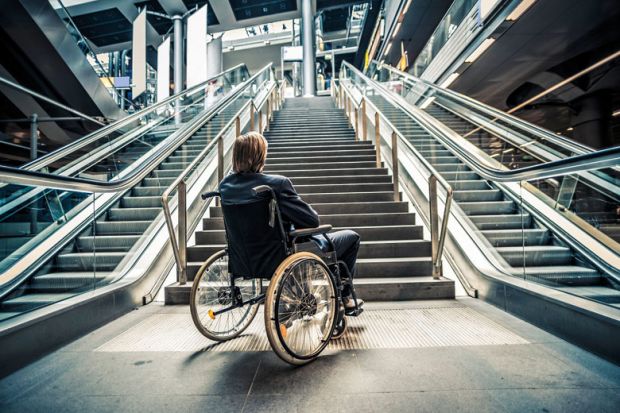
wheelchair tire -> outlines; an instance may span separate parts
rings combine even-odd
[[[221,250],[208,258],[195,275],[190,296],[190,308],[193,321],[198,330],[206,337],[215,341],[226,341],[238,336],[250,325],[257,313],[260,304],[248,305],[234,309],[228,312],[212,318],[210,312],[229,305],[231,300],[230,277],[228,270],[228,256],[226,250]],[[240,287],[242,297],[246,299],[258,295],[260,288],[260,279],[244,281]]]
[[[337,340],[341,338],[345,334],[347,327],[347,323],[346,318],[343,317],[340,323],[336,325],[332,334],[332,340]]]
[[[316,255],[309,252],[300,252],[288,256],[277,268],[270,282],[265,299],[265,326],[268,339],[275,353],[284,361],[293,365],[303,365],[315,359],[324,349],[331,338],[335,325],[339,299],[333,276],[323,261]]]

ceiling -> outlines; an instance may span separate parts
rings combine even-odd
[[[450,6],[454,0],[414,0],[404,17],[401,26],[394,39],[392,40],[393,44],[388,54],[383,57],[385,63],[396,66],[401,57],[400,45],[402,40],[405,51],[407,51],[409,63],[413,63],[420,52],[421,51]]]
[[[140,10],[145,7],[150,11],[167,15],[182,14],[197,7],[201,7],[208,3],[208,32],[213,33],[301,17],[301,0],[208,0],[135,0],[119,1],[113,0],[63,0],[63,3],[80,31],[91,43],[96,52],[106,52],[131,48],[132,22],[137,16]],[[348,6],[365,2],[369,0],[313,0],[314,11],[323,11],[325,21],[328,26],[325,31],[344,29],[348,16]],[[156,46],[163,40],[163,36],[171,30],[172,21],[164,17],[148,14],[147,41],[151,46]]]
[[[616,0],[601,0],[593,2],[578,0],[539,0],[513,24],[473,63],[453,82],[450,88],[504,110],[509,109],[598,61],[608,55],[620,49],[620,33],[617,23],[620,19],[620,3]],[[575,81],[547,96],[542,100],[518,112],[519,116],[552,130],[566,134],[567,126],[571,126],[578,110],[578,104],[583,98],[597,93],[602,94],[610,109],[620,108],[620,62],[615,61]]]

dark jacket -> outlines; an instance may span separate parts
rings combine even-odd
[[[219,188],[223,204],[243,204],[255,202],[259,199],[252,194],[252,188],[261,185],[268,185],[274,190],[285,226],[285,230],[290,231],[291,225],[298,229],[301,228],[313,228],[319,226],[319,217],[312,207],[302,200],[295,190],[290,180],[284,176],[276,175],[270,175],[259,173],[231,173],[221,181]],[[267,193],[261,194],[263,198],[268,197]]]
[[[252,194],[252,188],[261,185],[269,185],[275,193],[281,213],[284,230],[288,232],[295,228],[311,228],[319,226],[319,217],[312,207],[303,201],[296,192],[290,180],[283,176],[254,173],[243,173],[241,174],[230,174],[222,180],[219,186],[228,240],[229,270],[236,276],[264,278],[270,278],[279,264],[286,258],[285,242],[277,228],[269,226],[270,206],[270,196],[268,192],[256,195]]]

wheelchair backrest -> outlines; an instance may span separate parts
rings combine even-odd
[[[235,276],[250,278],[271,278],[278,266],[287,256],[287,242],[280,228],[277,214],[273,214],[272,208],[277,207],[274,203],[271,207],[271,198],[258,198],[255,202],[240,204],[226,204],[223,199],[222,207],[228,244],[229,264],[229,271]]]

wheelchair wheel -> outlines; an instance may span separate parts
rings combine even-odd
[[[270,282],[265,301],[265,323],[267,336],[274,351],[283,360],[294,365],[303,365],[315,359],[327,345],[334,329],[338,307],[337,291],[330,271],[319,257],[309,252],[300,252],[287,257],[279,266]]]
[[[258,310],[259,304],[242,306],[218,315],[212,313],[228,307],[232,304],[235,291],[245,300],[258,295],[260,290],[260,279],[243,280],[239,279],[235,281],[235,290],[231,285],[231,276],[228,271],[228,257],[226,249],[212,255],[199,269],[194,279],[190,299],[190,306],[192,318],[197,329],[206,337],[215,341],[225,341],[236,337],[244,331],[252,322]]]

